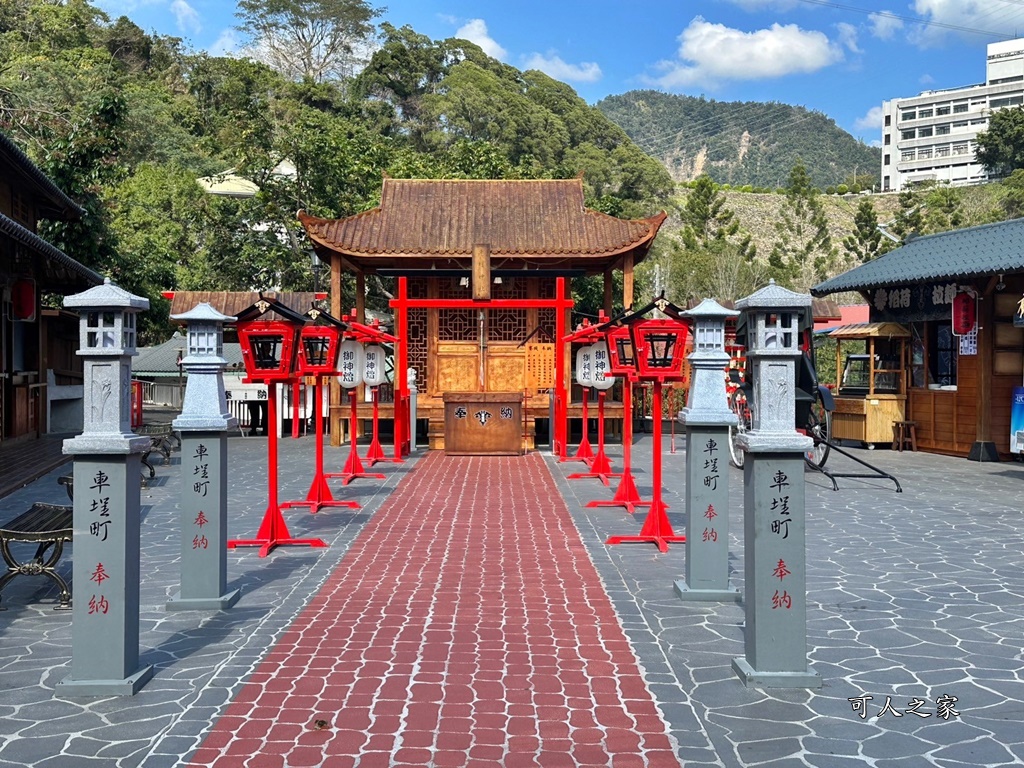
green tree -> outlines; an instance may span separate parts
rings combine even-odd
[[[707,247],[712,243],[736,237],[739,233],[739,223],[733,211],[726,207],[726,199],[724,193],[718,188],[707,174],[701,176],[694,182],[681,212],[683,228],[683,240],[689,248]],[[739,254],[748,260],[754,257],[754,251],[750,235],[741,238],[737,245]]]
[[[978,134],[977,139],[976,158],[991,175],[1007,175],[1019,168],[1024,168],[1024,107],[995,110],[990,117],[988,129]]]
[[[777,237],[767,261],[774,277],[781,282],[797,290],[806,290],[827,276],[833,267],[836,255],[828,228],[828,221],[817,190],[813,186],[803,164],[799,161],[791,170],[785,193],[786,198],[780,209],[780,219],[775,225]]]
[[[1010,176],[1003,180],[1001,186],[1005,189],[1005,194],[1000,203],[1002,209],[1008,218],[1018,218],[1024,216],[1024,169],[1017,169]]]
[[[375,33],[373,22],[383,11],[373,7],[363,0],[239,0],[237,15],[241,21],[238,28],[250,38],[250,53],[290,79],[318,82],[326,80],[348,80],[354,75],[358,65],[364,63],[361,53]]]
[[[898,207],[891,230],[901,239],[905,241],[908,236],[923,234],[925,226],[922,195],[914,189],[908,189],[898,193]]]
[[[883,238],[873,203],[870,199],[865,199],[860,202],[855,217],[853,232],[845,238],[842,243],[844,249],[849,258],[856,263],[864,263],[874,259],[891,249],[892,241]]]

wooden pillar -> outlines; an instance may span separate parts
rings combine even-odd
[[[992,278],[979,297],[978,304],[977,322],[979,326],[978,337],[977,362],[978,369],[977,376],[976,414],[977,418],[976,439],[970,450],[968,458],[977,461],[999,461],[998,451],[993,440],[992,429],[992,375],[994,363],[995,305],[993,292],[996,278]]]
[[[623,256],[623,304],[624,308],[631,308],[634,302],[634,265],[632,252]]]
[[[609,269],[604,272],[603,279],[604,277],[603,287],[604,291],[603,300],[603,308],[605,313],[608,317],[612,317],[613,295],[614,282],[612,269]]]
[[[341,389],[336,376],[328,378],[329,384],[329,407],[328,412],[329,418],[330,444],[336,447],[342,445],[342,435],[344,419],[344,415],[341,403]],[[342,280],[342,268],[340,259],[331,258],[330,290],[330,314],[336,318],[340,318],[343,313]]]

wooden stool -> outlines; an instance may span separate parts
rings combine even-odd
[[[907,445],[909,444],[911,450],[916,452],[917,448],[916,441],[916,421],[893,421],[893,440],[892,449],[902,452]]]

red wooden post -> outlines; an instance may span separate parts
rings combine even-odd
[[[555,394],[556,398],[555,419],[556,423],[554,427],[557,438],[558,455],[562,460],[566,460],[568,435],[567,418],[568,394],[565,382],[565,344],[563,340],[565,333],[564,303],[565,297],[565,277],[557,277],[556,284],[556,306],[555,310],[556,320],[555,344],[556,350],[555,369]],[[571,307],[571,298],[568,305]]]
[[[612,500],[597,500],[589,502],[586,506],[590,508],[605,507],[623,507],[632,515],[635,507],[650,506],[651,502],[642,501],[631,472],[632,416],[632,381],[627,377],[623,377],[623,384],[623,469],[620,482]]]
[[[604,485],[610,485],[609,478],[617,475],[612,473],[611,466],[604,447],[605,442],[604,415],[605,391],[599,389],[598,394],[598,446],[597,453],[593,455],[588,472],[574,473],[568,475],[568,479],[596,478],[601,480]],[[584,419],[586,419],[586,410],[584,406]],[[584,427],[584,439],[586,439],[586,432]]]
[[[323,466],[323,426],[321,376],[316,374],[314,381],[316,452],[316,463],[315,474],[309,490],[305,499],[286,502],[280,505],[283,509],[295,506],[309,506],[312,513],[317,513],[321,507],[344,507],[359,509],[360,505],[354,501],[335,500],[326,479]]]
[[[259,547],[259,557],[265,557],[275,546],[290,545],[304,545],[314,547],[324,547],[328,546],[320,539],[300,539],[292,538],[283,517],[278,500],[278,439],[276,427],[268,431],[268,506],[255,539],[242,539],[230,540],[226,543],[228,548],[255,546]],[[276,424],[277,412],[277,393],[276,382],[272,380],[268,382],[268,418],[271,425]]]
[[[397,338],[394,351],[396,355],[393,410],[394,452],[393,461],[401,462],[404,456],[409,454],[409,444],[405,426],[409,419],[408,400],[410,396],[407,377],[408,355],[408,308],[407,277],[398,277],[398,298],[390,303],[396,309],[395,318],[395,334]]]
[[[371,467],[380,461],[385,461],[387,458],[379,441],[379,394],[377,386],[371,387],[372,401],[372,440],[367,452],[366,458],[368,463]]]
[[[358,420],[356,386],[348,391],[351,405],[350,418],[350,451],[346,463],[340,473],[327,473],[327,478],[341,477],[345,486],[359,477],[384,479],[385,475],[378,473],[367,473],[358,454],[356,440],[356,429]]]
[[[652,499],[649,511],[639,535],[635,536],[614,536],[607,539],[607,544],[613,545],[625,542],[654,542],[662,552],[667,552],[669,543],[687,541],[684,535],[675,535],[666,513],[667,505],[663,502],[661,490],[662,462],[661,450],[662,430],[660,414],[662,402],[662,381],[654,379],[652,405],[655,414],[653,432],[653,457],[652,478],[654,486]]]

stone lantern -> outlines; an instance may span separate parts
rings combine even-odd
[[[752,384],[752,429],[737,439],[744,453],[744,554],[745,656],[733,659],[733,668],[747,687],[821,687],[821,676],[808,668],[806,632],[807,603],[806,580],[804,455],[813,445],[813,439],[796,432],[796,364],[801,354],[801,328],[810,318],[812,297],[785,289],[772,283],[738,302],[747,331],[747,355]]]
[[[223,355],[223,328],[225,323],[235,322],[236,318],[224,315],[205,302],[199,304],[189,312],[170,316],[174,320],[187,323],[187,353],[180,363],[189,376],[180,416],[174,422],[174,428],[180,430],[211,430],[226,431],[237,426],[237,419],[229,414],[225,393],[223,373],[228,364]]]
[[[149,307],[148,299],[133,295],[105,279],[104,284],[65,298],[64,306],[80,313],[80,348],[77,354],[83,357],[84,421],[82,434],[64,441],[63,452],[74,456],[74,525],[72,659],[71,674],[57,685],[57,695],[67,697],[133,695],[152,677],[152,667],[139,665],[140,491],[141,456],[151,440],[131,433],[131,357],[136,355],[136,315]]]
[[[227,431],[237,426],[237,420],[228,412],[223,376],[227,363],[223,356],[223,325],[237,318],[224,315],[207,303],[200,303],[189,312],[170,316],[174,320],[187,322],[187,354],[181,362],[188,376],[181,415],[172,424],[181,434],[182,495],[181,500],[181,590],[165,604],[166,610],[223,610],[236,603],[241,592],[227,589]]]
[[[740,312],[724,308],[713,299],[706,299],[693,309],[680,314],[694,322],[694,351],[689,357],[692,372],[687,405],[679,414],[679,421],[686,426],[686,499],[687,519],[685,580],[675,582],[675,589],[681,599],[703,601],[737,601],[740,596],[739,590],[728,585],[729,501],[728,443],[730,426],[737,424],[737,417],[728,407],[724,373],[729,357],[724,348],[726,319],[737,316]]]

